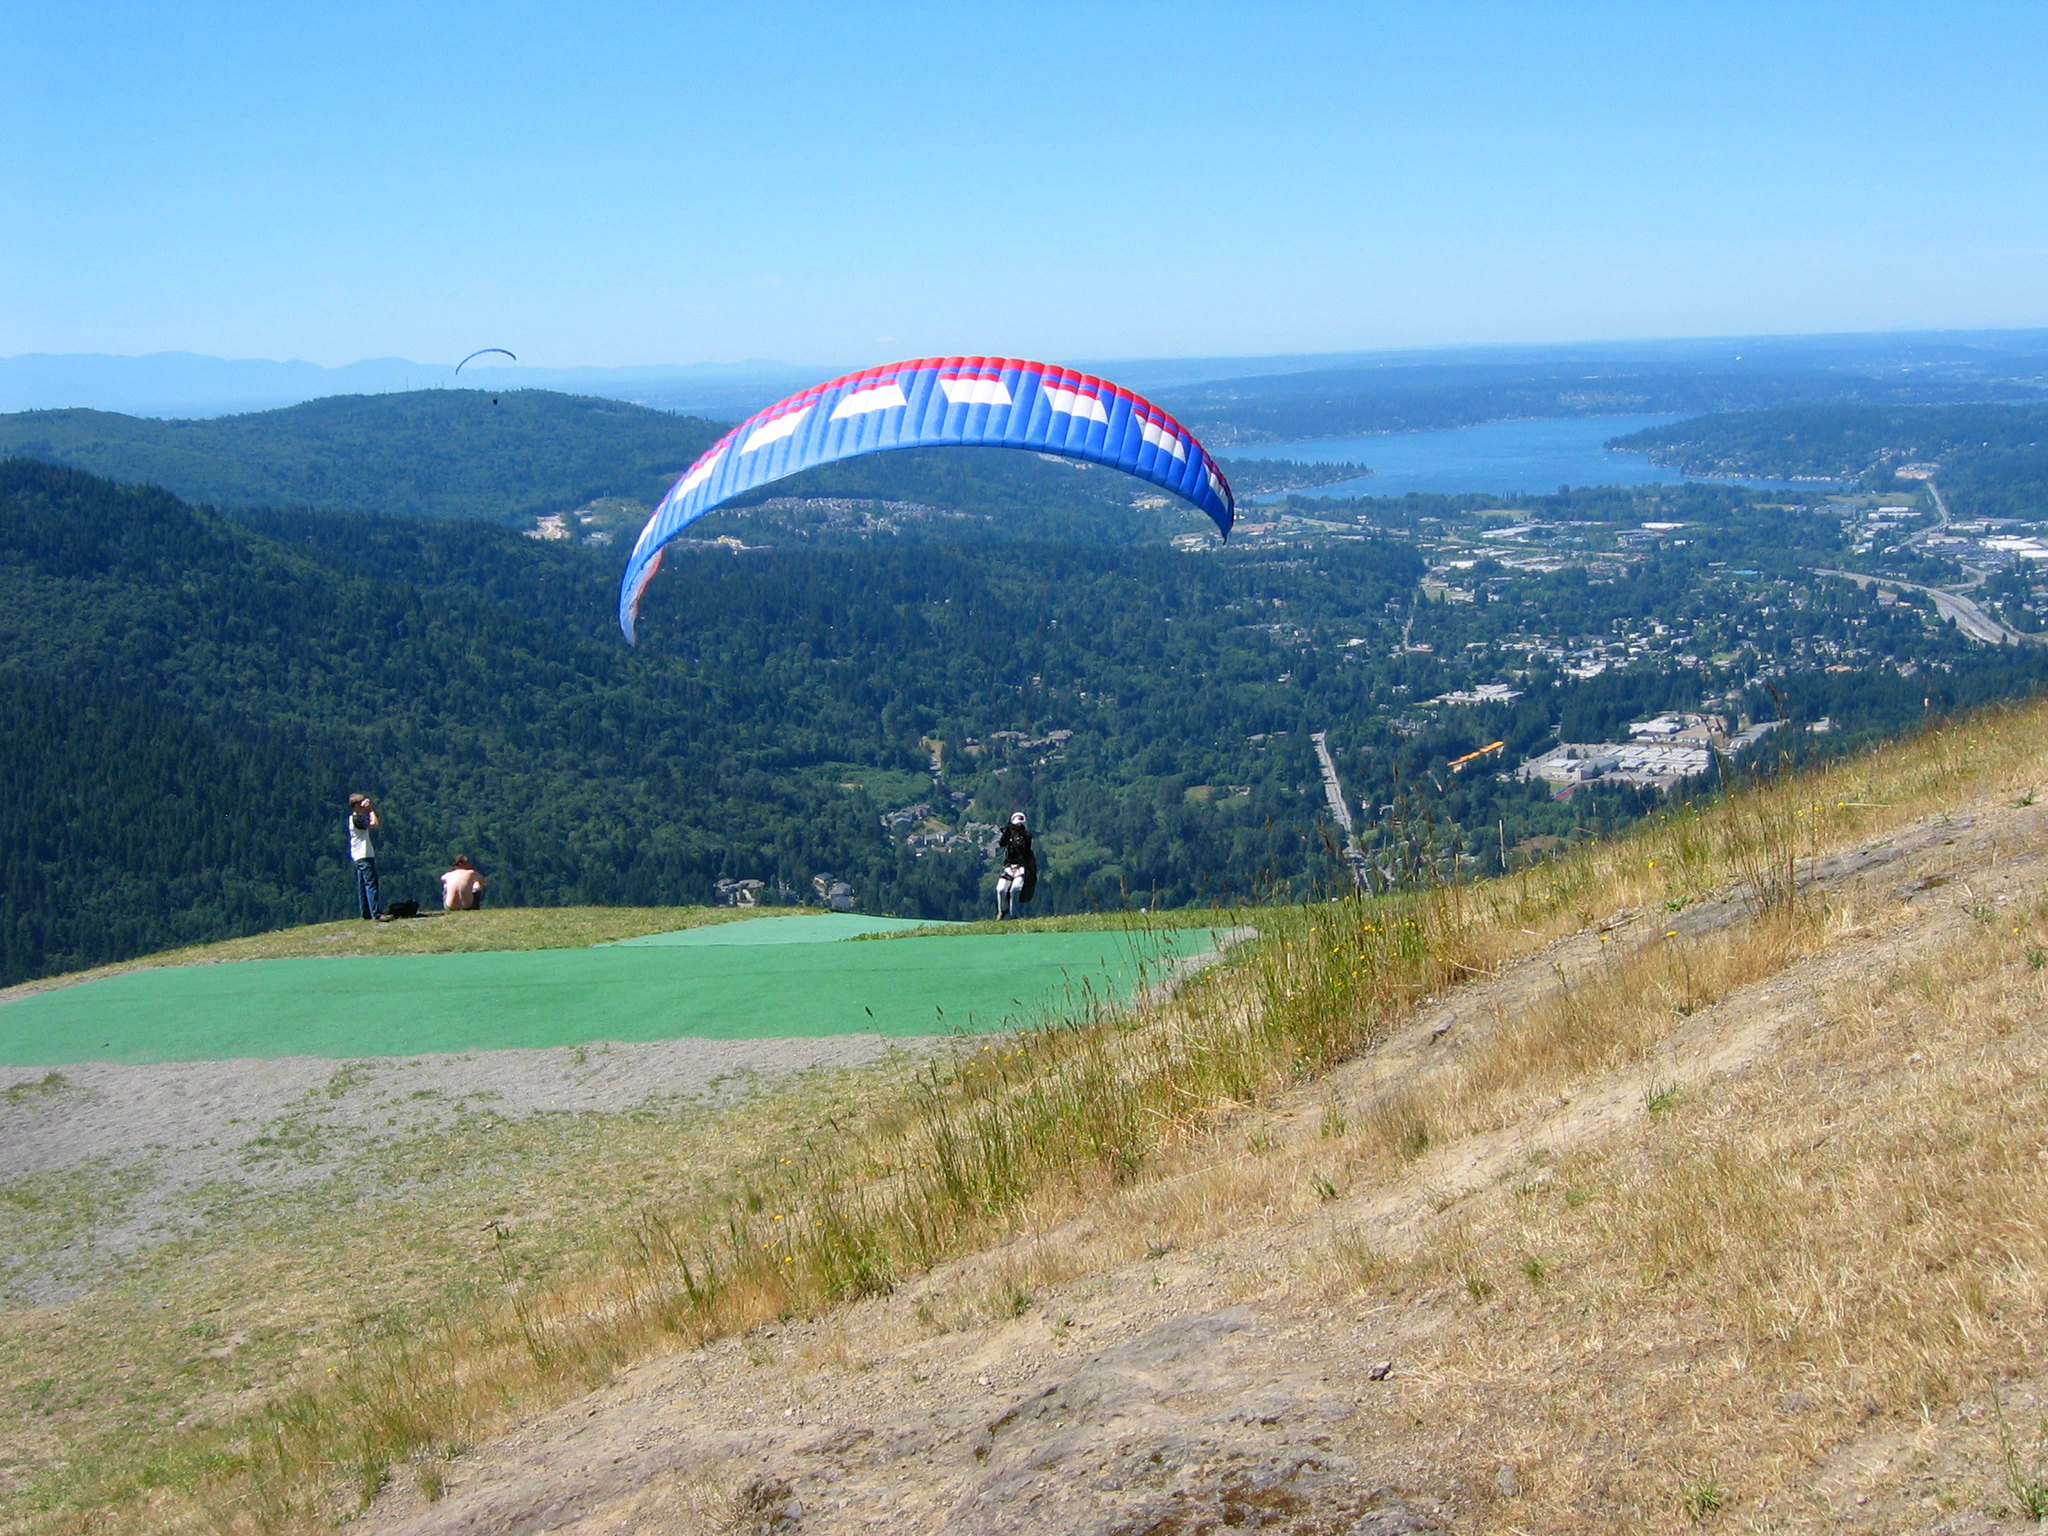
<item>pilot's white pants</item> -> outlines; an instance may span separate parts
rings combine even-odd
[[[997,898],[998,920],[1022,917],[1022,893],[1025,881],[1025,871],[1022,865],[1005,865],[999,876],[996,889]]]

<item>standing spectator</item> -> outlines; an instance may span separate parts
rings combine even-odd
[[[379,815],[369,798],[361,794],[350,794],[346,822],[350,856],[354,864],[360,916],[363,920],[388,921],[381,899],[373,833],[382,828]]]
[[[453,862],[453,867],[441,876],[444,911],[474,910],[479,909],[485,881],[473,868],[467,856],[457,855]]]

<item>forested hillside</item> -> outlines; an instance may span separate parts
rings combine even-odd
[[[157,420],[82,409],[0,415],[0,450],[129,482],[159,485],[190,501],[228,508],[295,506],[332,511],[472,519],[531,528],[534,519],[612,497],[601,524],[607,534],[628,538],[671,482],[725,427],[615,401],[530,390],[495,395],[473,390],[423,390],[400,394],[334,397],[274,411],[200,420]],[[776,483],[739,502],[744,509],[791,498],[846,497],[891,500],[967,513],[977,523],[944,530],[947,541],[992,534],[1126,543],[1208,523],[1190,510],[1137,505],[1132,481],[1085,465],[996,449],[909,450],[830,466]],[[1275,487],[1343,478],[1330,467],[1261,463],[1247,467]],[[764,524],[727,515],[699,530],[702,537],[760,531]]]
[[[1656,459],[1694,473],[1757,476],[1820,477],[1890,486],[1899,467],[1914,464],[1938,466],[1940,485],[1959,515],[2035,519],[2048,512],[2048,406],[1967,405],[1877,408],[1845,405],[1819,405],[1777,410],[1727,413],[1656,427],[1615,440],[1610,446],[1649,452]]]
[[[912,546],[760,552],[679,551],[649,597],[647,645],[628,649],[612,627],[617,561],[610,552],[540,543],[484,526],[315,514],[264,514],[241,528],[169,496],[19,459],[0,467],[0,675],[22,704],[9,740],[5,979],[349,908],[339,851],[341,796],[363,788],[387,806],[387,888],[416,896],[455,851],[489,871],[494,901],[653,903],[708,900],[719,877],[765,879],[787,899],[808,898],[813,874],[850,879],[866,908],[955,917],[979,907],[983,836],[961,827],[1026,805],[1049,831],[1047,906],[1121,905],[1128,892],[1174,902],[1316,879],[1324,860],[1298,690],[1276,680],[1295,658],[1243,615],[1264,605],[1276,557],[1192,561],[1164,549],[1043,545],[985,552]],[[1305,585],[1304,595],[1336,612],[1375,614],[1406,591],[1420,568],[1409,550],[1377,543],[1347,551]],[[883,812],[929,800],[951,829],[946,847],[922,858],[880,824]],[[927,740],[947,744],[949,778],[933,784]],[[1356,704],[1362,680],[1333,671],[1327,688]],[[1210,805],[1189,784],[1240,784]],[[1247,735],[1294,730],[1277,751]]]
[[[537,391],[420,390],[399,394],[337,396],[279,410],[199,420],[158,420],[87,410],[32,411],[0,417],[0,454],[29,456],[125,481],[158,484],[189,500],[224,506],[275,505],[522,522],[609,495],[651,504],[723,429],[713,423],[614,401]]]
[[[0,983],[183,943],[335,914],[341,851],[306,832],[332,819],[324,791],[339,777],[335,766],[257,734],[222,734],[159,705],[124,697],[118,690],[78,687],[0,668],[0,899]]]

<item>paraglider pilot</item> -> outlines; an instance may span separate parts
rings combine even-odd
[[[1003,859],[997,883],[998,921],[1022,917],[1022,907],[1034,894],[1037,876],[1037,863],[1024,812],[1014,812],[999,834],[998,843]]]

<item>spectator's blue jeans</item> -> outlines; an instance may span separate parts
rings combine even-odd
[[[377,867],[374,858],[355,860],[356,881],[361,919],[369,920],[381,915],[383,909],[381,899]]]

